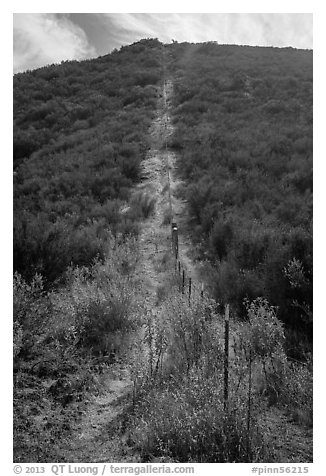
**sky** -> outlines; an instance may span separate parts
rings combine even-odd
[[[260,46],[290,47],[309,49],[313,48],[312,31],[313,14],[307,13],[13,13],[13,61],[14,73],[23,71],[66,60],[92,58],[110,53],[114,49],[129,44],[144,38],[156,38],[165,43],[169,43],[173,40],[195,42],[216,41],[221,44],[234,44]]]

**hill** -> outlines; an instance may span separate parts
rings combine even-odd
[[[244,46],[218,45],[214,43],[198,44],[183,44],[167,46],[170,56],[170,68],[174,78],[174,120],[176,131],[169,144],[178,152],[178,170],[186,185],[181,192],[188,204],[189,226],[201,260],[207,259],[211,265],[204,272],[210,274],[210,285],[214,296],[221,304],[232,303],[236,313],[245,314],[244,299],[265,296],[278,310],[278,317],[288,326],[288,349],[296,359],[300,353],[300,346],[304,340],[308,349],[312,336],[312,129],[312,51],[287,48],[264,48]]]
[[[14,269],[30,280],[35,273],[41,274],[48,285],[58,279],[69,265],[89,265],[96,256],[104,257],[103,247],[106,240],[108,228],[114,234],[128,234],[137,235],[137,222],[140,210],[134,210],[121,218],[119,211],[128,201],[131,188],[139,178],[139,166],[148,146],[146,136],[156,105],[157,89],[162,73],[160,44],[154,40],[148,40],[95,60],[80,62],[67,62],[15,75],[14,80]]]
[[[55,65],[14,75],[14,458],[16,462],[84,461],[181,462],[308,462],[312,461],[312,230],[312,51],[186,43],[166,45],[149,38],[93,60]],[[179,232],[178,261],[171,252],[171,218],[177,221]],[[226,304],[230,304],[229,339],[225,329]]]

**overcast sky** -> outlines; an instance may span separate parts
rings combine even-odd
[[[13,15],[14,33],[14,73],[69,59],[83,59],[104,55],[121,46],[132,43],[143,38],[158,38],[163,42],[171,42],[171,40],[195,42],[217,41],[221,44],[233,44],[304,48],[312,49],[312,14],[304,13],[140,13],[66,13],[62,14],[50,13],[17,13]]]

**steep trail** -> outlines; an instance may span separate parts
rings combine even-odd
[[[183,185],[178,172],[179,155],[168,147],[169,139],[174,133],[172,118],[173,81],[164,77],[158,100],[156,113],[149,131],[150,147],[141,165],[141,182],[135,187],[134,194],[148,195],[155,203],[153,211],[140,225],[138,241],[136,278],[137,306],[139,301],[143,318],[159,307],[160,295],[175,272],[175,263],[171,253],[171,215],[178,226],[179,256],[182,266],[193,281],[193,286],[200,286],[202,280],[200,264],[194,262],[194,249],[187,231],[187,205],[177,192]],[[97,394],[87,394],[87,400],[76,406],[79,416],[72,426],[71,438],[60,442],[62,461],[79,462],[140,462],[141,458],[129,438],[127,423],[133,408],[133,396],[134,386],[131,356],[137,355],[128,351],[122,359],[102,369],[102,374],[94,374],[94,379],[98,379]],[[275,453],[282,456],[279,462],[299,462],[312,460],[312,454],[310,429],[306,431],[292,420],[285,410],[270,406],[261,417],[260,425],[264,428],[264,438],[268,446],[275,448]],[[141,326],[130,339],[132,346],[144,341],[144,330]],[[219,334],[222,348],[224,340],[222,316],[218,316]],[[53,426],[53,434],[57,438],[58,432],[52,417],[44,424]],[[232,352],[234,348],[230,335],[230,362],[233,358]],[[230,322],[230,331],[236,333],[235,322]],[[65,421],[65,410],[57,417]],[[198,47],[185,49],[189,54]],[[152,313],[154,322],[158,314]],[[176,300],[183,297],[178,292]],[[161,309],[164,314],[164,300]],[[158,399],[162,396],[158,389]],[[184,59],[185,66],[189,59]],[[36,414],[35,419],[42,417]],[[125,348],[121,346],[123,353]]]
[[[142,165],[142,180],[137,189],[155,200],[155,207],[154,212],[143,224],[139,240],[140,262],[139,274],[143,280],[142,284],[148,298],[150,306],[155,305],[155,295],[158,289],[172,273],[175,265],[171,260],[171,206],[172,208],[172,221],[176,221],[178,226],[179,252],[179,259],[187,272],[187,276],[192,278],[195,282],[199,281],[199,274],[191,257],[191,244],[186,232],[185,222],[186,218],[185,203],[176,193],[181,182],[178,177],[176,163],[177,159],[176,154],[167,147],[168,138],[173,134],[173,125],[171,119],[171,100],[173,92],[173,85],[171,80],[166,80],[163,85],[162,92],[160,96],[157,113],[150,130],[151,146]],[[162,267],[162,261],[168,264]]]
[[[152,214],[142,222],[138,240],[139,256],[136,277],[144,314],[151,313],[157,304],[159,291],[166,281],[170,280],[175,268],[171,250],[170,200],[171,200],[174,218],[179,223],[179,241],[180,259],[189,276],[197,277],[196,268],[190,257],[190,241],[183,231],[185,211],[185,203],[174,194],[180,184],[176,170],[176,155],[166,147],[168,136],[174,133],[170,115],[173,86],[171,80],[166,80],[163,85],[159,96],[157,111],[149,132],[151,145],[142,164],[141,181],[134,190],[134,194],[142,193],[155,200],[155,206]],[[118,362],[106,369],[101,377],[101,390],[98,395],[91,397],[73,431],[69,441],[63,441],[61,452],[65,461],[74,462],[140,462],[139,457],[128,444],[128,432],[123,429],[125,419],[132,407],[133,383],[128,365]],[[144,332],[141,327],[136,338],[142,341]]]
[[[171,193],[171,197],[173,216],[173,220],[178,224],[179,250],[179,259],[182,263],[183,267],[187,270],[189,276],[191,276],[195,282],[200,283],[200,271],[192,259],[194,249],[191,243],[191,240],[187,232],[186,220],[187,218],[186,207],[186,203],[177,192],[178,188],[182,186],[182,181],[178,175],[177,170],[177,157],[176,153],[165,147],[165,159],[169,172],[169,178]],[[164,90],[165,98],[165,103],[166,141],[174,134],[174,127],[172,123],[170,114],[172,106],[171,102],[173,93],[173,83],[169,79],[165,84]]]
[[[200,283],[200,272],[191,257],[192,249],[190,239],[186,232],[186,205],[176,192],[181,183],[177,171],[177,155],[167,147],[167,140],[173,132],[173,125],[171,119],[171,100],[173,93],[173,83],[169,80],[165,80],[158,102],[157,111],[149,132],[151,145],[142,164],[141,181],[134,190],[134,194],[144,193],[155,200],[154,212],[142,222],[138,241],[139,257],[136,275],[144,314],[153,312],[158,303],[160,289],[173,276],[175,263],[171,251],[170,197],[172,206],[173,220],[178,223],[180,261],[195,283]],[[102,377],[102,389],[99,394],[90,399],[80,419],[76,424],[70,440],[63,443],[64,460],[72,462],[141,462],[141,458],[128,442],[128,429],[124,426],[132,407],[133,383],[128,366],[120,362],[107,368]],[[273,447],[283,462],[312,461],[311,438],[310,431],[306,431],[297,425],[282,411],[272,407],[262,417],[261,424],[265,429],[268,446]],[[141,342],[144,337],[144,332],[141,327],[136,337]],[[232,336],[230,336],[230,358],[232,361]],[[223,321],[221,321],[221,342],[223,342]]]

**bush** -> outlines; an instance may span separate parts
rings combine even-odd
[[[43,291],[43,281],[41,276],[36,274],[29,285],[17,271],[14,275],[13,290],[13,313],[14,335],[14,350],[15,364],[23,358],[30,358],[34,351],[40,334],[44,333],[48,324],[50,316],[50,304],[46,296]]]
[[[194,242],[200,244],[201,258],[210,261],[217,269],[210,286],[216,289],[216,296],[231,304],[238,312],[244,313],[242,302],[244,297],[255,298],[262,295],[279,308],[279,317],[293,329],[297,329],[299,309],[312,309],[312,302],[308,295],[312,290],[312,280],[307,280],[306,291],[302,288],[300,293],[291,289],[282,275],[282,268],[294,257],[302,262],[307,277],[312,265],[304,266],[309,254],[308,236],[311,240],[312,198],[312,177],[311,173],[312,139],[311,117],[312,105],[312,51],[299,52],[286,49],[281,50],[234,46],[185,44],[181,46],[172,44],[169,48],[174,61],[170,68],[175,77],[173,122],[176,128],[168,143],[183,148],[178,158],[178,168],[183,180],[183,188],[189,211],[189,224]],[[300,235],[301,243],[295,243],[294,235]],[[300,124],[294,120],[300,110]],[[286,94],[284,90],[293,92],[295,96]],[[300,307],[292,305],[295,298]]]
[[[141,419],[135,421],[135,426],[131,434],[131,438],[141,455],[142,461],[151,461],[154,457],[159,457],[168,462],[186,462],[207,463],[263,461],[263,440],[256,427],[251,438],[248,439],[246,420],[246,409],[243,403],[244,396],[240,392],[229,401],[229,410],[226,415],[223,406],[223,388],[221,375],[217,374],[209,379],[203,378],[202,369],[191,371],[188,380],[182,379],[176,384],[169,387],[169,382],[165,382],[163,386],[150,393],[143,403],[136,411],[141,411]],[[254,426],[254,417],[251,424]]]
[[[99,260],[90,268],[83,267],[77,268],[70,268],[67,273],[68,288],[60,293],[53,294],[51,300],[56,317],[56,324],[53,330],[55,337],[63,342],[71,340],[78,342],[79,347],[96,355],[103,354],[110,354],[112,350],[117,351],[121,337],[135,326],[136,320],[134,309],[135,293],[132,287],[132,275],[134,271],[137,257],[131,241],[124,245],[111,244],[106,260],[102,264]]]
[[[213,228],[210,234],[209,239],[209,249],[211,250],[213,256],[217,256],[219,260],[223,260],[227,255],[228,251],[232,246],[233,232],[233,228],[231,223],[219,220],[214,223]]]
[[[127,216],[132,218],[134,220],[147,218],[154,213],[156,199],[148,194],[140,191],[138,191],[133,195],[131,202],[131,209],[127,212]]]
[[[237,266],[234,262],[225,261],[221,261],[214,266],[209,266],[210,285],[212,289],[213,295],[217,302],[224,304],[237,302],[237,299],[239,295],[239,284],[238,280],[239,274],[239,270]]]
[[[138,157],[131,157],[127,158],[124,158],[121,162],[121,170],[124,175],[129,179],[130,179],[135,182],[139,179],[140,169],[140,161]]]
[[[250,345],[254,355],[262,359],[271,358],[278,350],[282,351],[285,339],[283,327],[283,324],[277,319],[275,310],[266,300],[259,298],[250,303],[247,300],[247,309],[250,328]]]
[[[111,55],[96,59],[80,62],[69,62],[14,75],[14,153],[16,173],[14,179],[15,202],[14,207],[15,226],[14,237],[14,270],[30,281],[36,272],[42,274],[47,287],[60,279],[71,262],[75,265],[90,265],[98,254],[103,260],[106,240],[103,223],[94,223],[93,218],[101,218],[98,214],[99,206],[110,201],[112,206],[107,212],[105,228],[110,228],[114,234],[137,235],[139,218],[150,215],[154,206],[150,198],[142,200],[136,205],[137,210],[127,218],[112,208],[119,209],[121,203],[129,200],[131,187],[139,178],[139,164],[148,145],[147,135],[156,105],[158,88],[154,85],[161,76],[161,43],[142,44],[139,50],[131,46]],[[130,95],[138,100],[129,102]],[[80,220],[76,226],[76,214]]]
[[[14,131],[13,154],[14,158],[14,162],[22,158],[29,157],[32,153],[38,149],[39,143],[36,137],[36,134],[32,134],[32,131],[29,133],[24,130],[20,130],[15,128]]]
[[[313,423],[313,384],[312,363],[311,360],[305,363],[289,362],[286,366],[284,378],[281,386],[279,399],[281,403],[285,405],[293,419],[301,425],[312,427]]]
[[[60,278],[70,264],[79,265],[85,265],[89,264],[96,258],[104,259],[105,250],[105,243],[101,235],[100,222],[89,223],[75,227],[71,220],[67,219],[58,219],[55,224],[50,222],[41,215],[36,218],[31,216],[29,221],[24,219],[23,223],[17,223],[14,232],[14,266],[24,275],[29,279],[36,273],[42,275],[46,284],[54,281]],[[102,234],[108,238],[108,233],[107,231]]]

